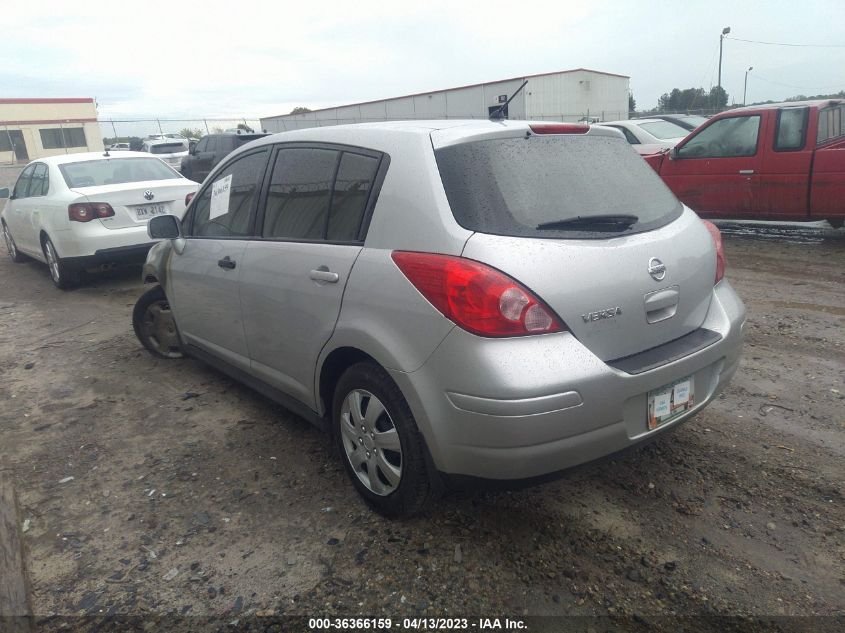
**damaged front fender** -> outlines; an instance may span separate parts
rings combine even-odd
[[[157,283],[166,289],[167,285],[167,265],[173,252],[173,244],[172,240],[162,240],[154,245],[149,251],[142,270],[142,283]]]

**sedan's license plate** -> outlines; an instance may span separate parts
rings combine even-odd
[[[694,406],[694,385],[692,375],[664,386],[648,393],[648,428],[652,430],[663,424],[676,418],[688,411]]]
[[[133,209],[135,214],[136,220],[140,221],[145,220],[157,215],[163,215],[168,213],[168,207],[164,204],[156,204],[158,205],[137,206]]]

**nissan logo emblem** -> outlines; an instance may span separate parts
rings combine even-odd
[[[666,266],[658,259],[653,257],[649,260],[648,267],[648,272],[654,280],[661,281],[665,278],[666,274]]]
[[[147,200],[153,200],[154,197],[154,193],[150,190],[149,189],[144,191],[143,197]]]

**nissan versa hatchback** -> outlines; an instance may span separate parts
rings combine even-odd
[[[704,408],[727,383],[739,364],[745,308],[724,276],[725,263],[719,231],[683,206],[616,131],[576,124],[452,120],[339,126],[289,132],[258,139],[234,152],[212,172],[190,204],[183,222],[172,216],[153,217],[148,228],[155,245],[144,268],[144,281],[156,284],[139,299],[133,314],[138,339],[155,355],[171,359],[187,354],[204,360],[331,431],[352,484],[374,508],[392,517],[413,514],[445,486],[484,480],[535,480],[659,436]]]

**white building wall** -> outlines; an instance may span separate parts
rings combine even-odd
[[[629,82],[628,78],[587,71],[578,71],[570,73],[533,77],[526,88],[528,103],[528,118],[539,120],[576,121],[585,116],[595,116],[604,121],[628,119],[628,102]]]
[[[491,107],[500,106],[499,95],[512,95],[525,79],[519,78],[508,80],[321,110],[297,115],[284,115],[260,119],[262,128],[274,132],[319,126],[397,120],[476,118],[487,118]],[[597,116],[605,120],[627,119],[629,78],[579,70],[568,72],[525,77],[529,82],[523,91],[508,105],[508,118],[518,120],[530,119],[543,120],[576,121],[585,116]]]

